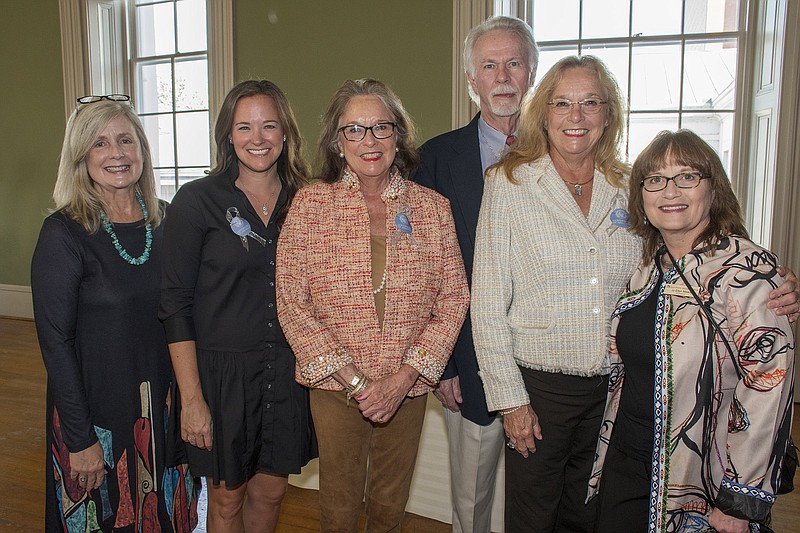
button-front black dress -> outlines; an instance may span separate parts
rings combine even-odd
[[[234,185],[237,176],[235,168],[230,174],[213,175],[182,185],[169,207],[165,231],[165,247],[160,316],[164,323],[169,343],[192,340],[196,341],[198,368],[203,394],[211,414],[213,427],[211,452],[181,442],[178,416],[170,423],[178,448],[175,458],[187,457],[194,474],[209,476],[214,483],[224,480],[227,486],[239,485],[256,472],[282,474],[297,473],[317,453],[306,390],[294,381],[295,359],[278,323],[275,290],[275,258],[278,234],[277,214],[288,200],[283,189],[267,226],[258,217],[243,192]],[[225,214],[234,210],[248,222],[255,233],[264,240],[263,246],[255,237],[247,237],[247,247],[232,229]]]

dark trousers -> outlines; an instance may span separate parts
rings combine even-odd
[[[628,531],[634,533],[648,531],[648,517],[650,474],[650,462],[629,455],[616,446],[612,437],[603,467],[598,499],[598,515],[596,533],[615,533],[621,531]]]
[[[520,368],[530,398],[531,406],[538,416],[543,438],[536,442],[536,452],[524,458],[514,450],[506,449],[506,477],[505,532],[510,533],[593,532],[596,514],[596,498],[586,506],[585,500],[607,393],[608,376],[586,377],[544,372]]]

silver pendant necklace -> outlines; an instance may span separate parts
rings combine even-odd
[[[573,194],[576,196],[582,196],[583,192],[583,186],[593,181],[594,175],[590,179],[586,181],[581,183],[577,183],[571,182],[562,178],[563,181],[568,184],[573,186],[574,189]]]

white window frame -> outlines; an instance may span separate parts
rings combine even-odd
[[[800,156],[796,148],[800,142],[800,66],[796,60],[800,55],[800,32],[785,30],[800,27],[800,3],[789,0],[741,0],[739,12],[746,21],[739,43],[739,62],[737,70],[737,94],[731,164],[731,177],[733,185],[742,202],[748,227],[789,266],[796,272],[800,271],[800,233],[795,215],[800,209]],[[452,128],[464,126],[478,109],[468,99],[462,58],[463,42],[470,28],[494,14],[496,5],[501,4],[505,13],[525,19],[530,17],[528,0],[453,0],[453,76],[452,85],[453,103]],[[757,108],[757,95],[770,86],[762,78],[767,74],[773,75],[777,96],[774,108],[769,110],[771,133],[770,144],[758,143],[758,135],[764,134],[754,124],[768,112]],[[771,213],[765,211],[761,219],[754,217],[757,202],[764,202],[765,195],[772,197],[768,202]],[[782,49],[769,45],[782,42]]]
[[[88,93],[92,85],[88,34],[89,30],[87,0],[59,0],[64,88],[64,102],[65,116],[69,117],[75,107],[76,99]],[[210,117],[215,117],[225,95],[234,82],[233,65],[233,0],[207,0],[208,69],[209,111]],[[130,94],[130,74],[126,66],[121,66],[113,62],[104,68],[114,67],[114,72],[111,76],[111,82],[117,92],[124,92]],[[211,161],[214,161],[214,146],[213,139],[209,137],[209,145],[211,149]],[[210,118],[209,128],[213,133],[213,118]],[[124,0],[109,0],[113,2],[124,3]],[[126,42],[123,34],[121,42]]]

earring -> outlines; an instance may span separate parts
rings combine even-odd
[[[343,152],[340,151],[338,155],[339,155],[340,158],[344,158],[344,156]]]
[[[644,225],[648,225],[648,220],[646,214],[644,217]]]
[[[287,141],[287,137],[285,134],[283,137],[283,142],[285,143]]]
[[[399,147],[395,147],[395,152],[398,153],[399,153]]]
[[[232,139],[230,136],[228,140],[230,145],[231,143],[232,145]]]

